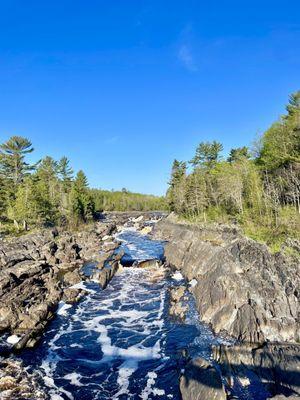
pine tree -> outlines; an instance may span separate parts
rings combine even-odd
[[[231,149],[230,152],[228,159],[228,162],[233,163],[231,162],[236,162],[245,159],[249,159],[250,157],[249,151],[248,147],[244,146],[243,147],[235,148]]]
[[[29,165],[25,160],[25,156],[33,151],[32,143],[28,139],[18,136],[13,136],[6,142],[0,145],[0,167],[1,175],[3,175],[8,179],[12,181],[15,187],[22,182],[23,178],[31,171],[34,169],[34,165]]]
[[[184,189],[184,185],[186,173],[186,162],[181,162],[175,159],[172,166],[171,177],[169,184],[169,188],[167,194],[167,200],[171,211],[178,211],[183,208],[184,204],[184,196],[185,192]]]
[[[71,191],[70,195],[71,213],[71,218],[76,225],[81,222],[85,222],[92,219],[94,214],[95,209],[95,205],[93,200],[89,192],[87,179],[83,171],[80,170],[77,174],[75,179],[73,182]]]
[[[71,187],[71,183],[73,178],[74,171],[73,170],[70,166],[70,162],[68,158],[64,156],[64,157],[61,158],[58,163],[57,169],[59,176],[63,183],[64,188],[66,191]]]
[[[220,152],[224,151],[223,150],[223,145],[216,141],[212,141],[214,142],[201,142],[196,149],[196,152],[194,158],[189,162],[194,166],[192,167],[196,168],[201,165],[202,165],[208,168],[213,168],[215,164],[219,161],[220,157]]]

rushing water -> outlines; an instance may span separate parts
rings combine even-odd
[[[88,282],[84,284],[89,293],[80,303],[72,306],[62,304],[56,318],[51,322],[43,339],[36,349],[23,351],[22,359],[32,369],[39,372],[52,400],[71,399],[77,400],[110,399],[180,399],[178,379],[184,364],[184,352],[209,357],[211,343],[216,340],[207,327],[198,324],[192,300],[189,316],[184,324],[170,319],[168,315],[168,286],[178,284],[173,278],[165,278],[161,273],[132,267],[128,267],[114,277],[107,288],[102,291],[96,282]],[[127,230],[119,234],[126,260],[140,260],[163,257],[163,243],[154,241],[131,230]]]

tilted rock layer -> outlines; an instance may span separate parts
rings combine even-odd
[[[232,336],[243,341],[253,343],[268,341],[299,341],[300,335],[299,329],[300,269],[299,264],[289,262],[280,254],[272,255],[265,246],[242,236],[236,229],[223,227],[203,228],[171,222],[168,218],[158,223],[155,229],[155,236],[168,241],[165,248],[165,255],[167,263],[180,270],[188,280],[197,279],[197,284],[193,289],[201,319],[212,326],[215,332],[225,331]]]

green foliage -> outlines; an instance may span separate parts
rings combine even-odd
[[[194,169],[188,175],[184,162],[174,161],[167,195],[167,199],[170,209],[180,215],[192,221],[205,222],[213,221],[222,222],[234,222],[242,225],[247,235],[257,240],[262,241],[270,245],[273,251],[277,251],[287,236],[299,237],[300,227],[300,92],[296,92],[290,98],[287,108],[288,114],[284,116],[267,130],[261,138],[259,150],[256,158],[251,159],[248,147],[232,148],[226,162],[219,157],[223,147],[219,142],[203,142],[198,145],[194,158],[190,162]]]
[[[248,147],[244,146],[243,147],[235,148],[231,149],[230,152],[228,159],[229,162],[231,163],[241,161],[244,159],[249,159],[250,157],[249,151]]]
[[[219,160],[220,156],[220,152],[224,151],[223,150],[223,145],[216,141],[212,141],[214,142],[201,142],[196,149],[196,152],[194,158],[189,162],[195,167],[196,167],[200,165],[203,165],[209,168],[213,167]]]
[[[97,212],[106,211],[152,211],[165,210],[167,209],[167,205],[164,197],[159,197],[151,195],[147,195],[136,193],[129,192],[128,190],[114,191],[103,190],[97,189],[90,189],[90,193],[95,204],[95,209]]]
[[[29,173],[34,167],[25,162],[25,155],[32,152],[33,148],[31,143],[28,139],[18,136],[13,136],[6,142],[0,145],[0,173],[8,180],[12,182],[15,186],[20,183],[21,183],[25,175]]]
[[[164,198],[129,192],[125,187],[120,191],[105,191],[98,189],[90,189],[86,176],[83,171],[79,171],[74,179],[74,172],[67,157],[62,157],[58,162],[48,155],[33,166],[26,161],[26,156],[33,151],[32,143],[26,138],[15,136],[0,146],[0,228],[1,232],[17,233],[34,227],[59,225],[76,227],[80,224],[92,221],[95,215],[95,210],[99,211],[106,210],[114,211],[141,210],[165,210],[167,206]]]
[[[72,221],[77,225],[81,222],[86,222],[92,220],[95,212],[95,204],[91,195],[88,188],[88,184],[86,176],[81,169],[77,174],[75,179],[72,185],[70,196],[71,212],[72,210],[71,217]]]

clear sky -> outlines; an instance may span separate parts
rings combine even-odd
[[[250,144],[256,135],[268,127],[283,111],[289,94],[300,89],[300,1],[252,0],[224,1],[194,0],[84,0],[0,0],[0,142],[14,135],[26,136],[31,139],[36,149],[34,158],[50,155],[55,158],[67,155],[76,170],[81,168],[86,172],[91,186],[112,189],[127,188],[133,191],[158,194],[165,193],[172,159],[189,160],[193,155],[194,149],[200,141],[217,139],[222,142],[227,152],[231,147]]]

